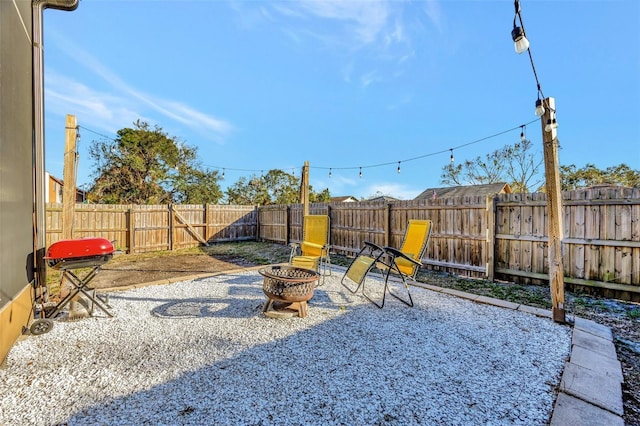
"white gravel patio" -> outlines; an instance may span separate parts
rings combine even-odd
[[[273,319],[263,315],[262,277],[255,270],[110,293],[113,319],[97,311],[93,317],[71,322],[57,321],[49,333],[20,340],[11,350],[0,374],[0,425],[128,425],[132,424],[175,425],[308,425],[439,424],[444,425],[499,424],[546,425],[550,419],[562,370],[570,350],[571,330],[548,319],[417,288],[411,288],[416,307],[410,308],[389,296],[384,309],[378,309],[359,294],[354,296],[340,285],[341,272],[335,272],[315,292],[306,318]]]

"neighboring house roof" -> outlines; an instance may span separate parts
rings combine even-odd
[[[506,183],[503,182],[499,183],[478,185],[458,186],[438,188],[428,188],[414,199],[418,200],[439,198],[448,197],[471,196],[485,196],[503,193],[511,193],[510,186]]]
[[[366,200],[371,202],[386,201],[384,202],[400,201],[397,198],[389,196],[377,196]]]
[[[358,199],[352,196],[340,196],[338,197],[331,197],[330,202],[356,202],[359,200]]]

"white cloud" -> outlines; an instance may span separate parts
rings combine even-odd
[[[47,68],[45,79],[45,97],[47,112],[52,112],[62,116],[69,114],[76,115],[85,126],[113,132],[123,127],[123,124],[130,124],[143,116],[125,97],[120,97],[107,93],[96,91],[83,84],[61,75]]]
[[[366,87],[379,80],[381,79],[377,76],[377,72],[375,70],[362,75],[360,80],[363,87]]]
[[[343,22],[348,24],[348,28],[352,31],[358,41],[363,44],[367,44],[376,40],[378,36],[386,26],[388,17],[390,13],[389,8],[389,3],[384,1],[321,1],[307,0],[296,3],[302,8],[309,13],[318,17]]]
[[[111,118],[108,111],[117,112],[128,111],[132,113],[136,110],[140,111],[132,121],[129,117],[125,122],[128,124],[138,118],[142,118],[144,111],[149,108],[186,126],[195,132],[212,137],[220,143],[233,130],[233,126],[226,121],[197,110],[179,101],[158,98],[133,88],[89,53],[77,47],[70,41],[56,34],[53,39],[62,46],[69,56],[110,85],[112,89],[109,95],[95,91],[83,84],[67,78],[66,83],[75,90],[64,90],[68,95],[62,96],[62,92],[51,86],[51,93],[46,92],[45,96],[52,96],[55,102],[50,105],[60,113],[69,113],[57,110],[67,105],[76,105],[85,104],[85,107],[100,113],[96,117]]]
[[[444,19],[442,15],[442,11],[439,4],[438,0],[426,0],[424,5],[424,9],[426,14],[437,29],[442,33],[444,26]]]

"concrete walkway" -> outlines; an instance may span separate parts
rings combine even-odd
[[[621,365],[618,360],[611,331],[608,327],[580,318],[576,318],[573,327],[570,358],[565,366],[551,420],[550,426],[624,426],[623,413],[622,388],[623,378]],[[517,310],[552,319],[551,311],[460,291],[423,284],[418,284],[419,287],[472,300],[478,303],[485,303],[509,309]]]

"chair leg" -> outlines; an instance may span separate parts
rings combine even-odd
[[[401,279],[402,277],[402,282],[406,290],[407,296],[408,296],[408,300],[403,299],[392,291],[391,286],[388,286],[388,288],[389,294],[399,300],[405,304],[410,307],[413,307],[414,305],[409,289],[409,286],[406,281],[404,275],[400,274]]]
[[[363,296],[379,308],[381,309],[384,307],[386,296],[386,294],[388,290],[388,281],[390,270],[391,269],[387,269],[386,274],[382,274],[384,281],[382,292],[382,299],[381,303],[379,303],[366,293],[365,286],[363,280],[362,290]]]

